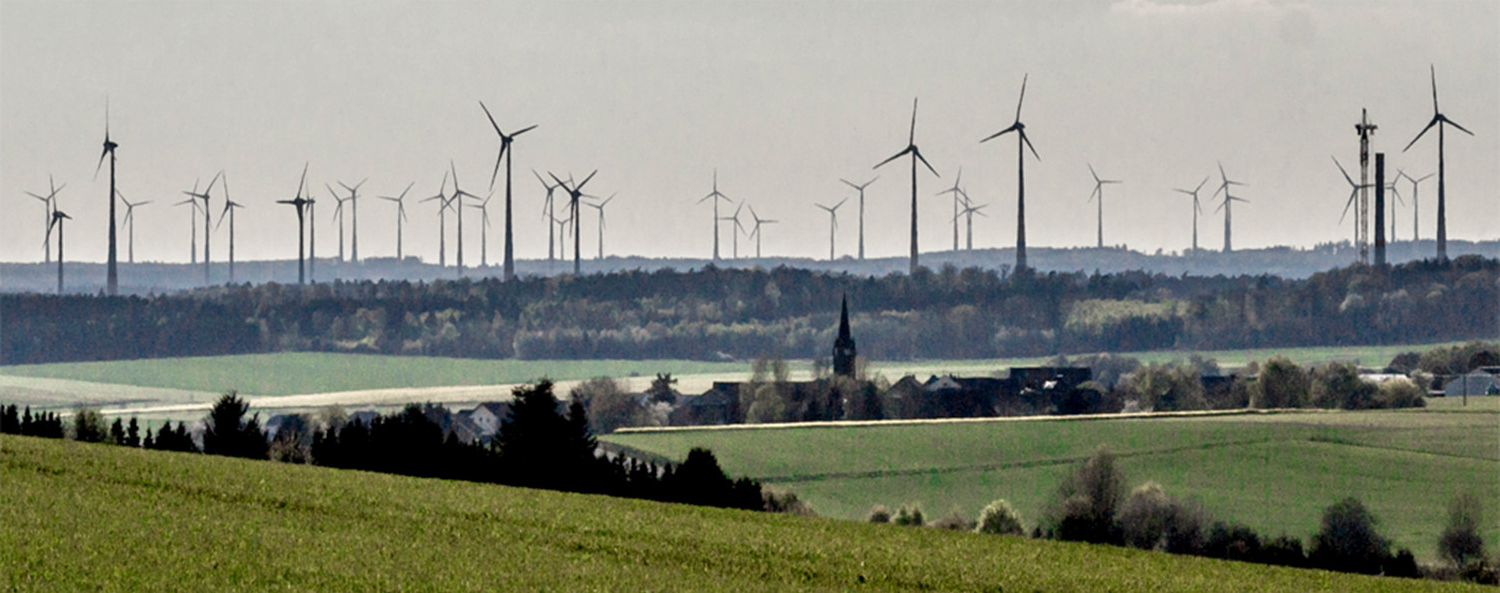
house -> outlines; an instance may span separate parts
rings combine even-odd
[[[738,422],[738,395],[740,382],[714,382],[712,388],[700,395],[682,395],[669,417],[669,423],[674,426],[691,425],[716,425],[729,424]]]
[[[1445,383],[1444,394],[1450,396],[1500,395],[1500,377],[1481,369],[1462,375],[1457,376]]]
[[[465,418],[467,426],[464,430],[472,433],[471,439],[482,441],[487,441],[492,438],[498,433],[502,420],[510,415],[510,406],[509,402],[486,402],[480,404],[473,409],[460,412]]]

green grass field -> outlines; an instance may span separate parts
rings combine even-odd
[[[1500,508],[1500,406],[1472,397],[1473,407],[1458,408],[1446,401],[1430,410],[1256,414],[1204,417],[1090,420],[1060,419],[851,427],[809,427],[614,433],[603,440],[679,459],[694,445],[712,448],[728,472],[752,476],[795,491],[823,516],[860,520],[873,504],[920,503],[930,518],[956,509],[972,519],[992,499],[1008,498],[1032,525],[1051,499],[1059,481],[1101,444],[1115,451],[1131,487],[1152,479],[1174,494],[1197,497],[1214,517],[1241,521],[1272,537],[1284,533],[1307,540],[1316,529],[1323,509],[1345,496],[1359,497],[1382,519],[1382,532],[1426,562],[1436,559],[1435,539],[1445,520],[1447,500],[1462,489],[1476,493],[1493,514]],[[1500,529],[1493,520],[1485,533],[1488,542],[1500,542]]]
[[[749,371],[746,364],[678,360],[656,361],[590,360],[578,361],[542,361],[490,360],[325,353],[277,353],[249,355],[8,366],[0,367],[0,375],[65,379],[93,382],[214,392],[236,389],[243,393],[267,396],[389,388],[508,384],[535,380],[545,376],[557,380],[576,380],[601,376],[624,377],[633,373],[648,377],[663,371],[676,375]]]
[[[1463,585],[1358,576],[1184,557],[1117,548],[714,509],[143,450],[0,435],[0,587],[9,590],[489,590],[714,591],[945,590],[1356,591],[1461,589]]]

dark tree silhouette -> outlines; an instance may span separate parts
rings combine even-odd
[[[246,421],[249,406],[248,402],[239,398],[236,391],[231,390],[221,396],[205,419],[205,427],[203,435],[203,450],[208,454],[258,459],[266,459],[268,454],[268,443],[259,426],[258,414]]]

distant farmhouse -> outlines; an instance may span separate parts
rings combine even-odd
[[[1500,367],[1482,367],[1465,374],[1456,376],[1444,385],[1444,394],[1448,396],[1467,396],[1500,395]]]

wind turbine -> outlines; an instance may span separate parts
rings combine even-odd
[[[57,195],[66,185],[60,186],[56,186],[51,175],[49,175],[49,194],[45,197],[32,192],[25,192],[30,196],[43,202],[46,219],[46,223],[49,227],[53,220],[52,215]],[[44,242],[44,263],[50,263],[50,233],[48,237]]]
[[[351,206],[351,219],[350,223],[351,231],[351,245],[350,262],[357,263],[359,259],[357,236],[357,200],[358,196],[357,191],[368,180],[367,178],[352,187],[340,181],[339,185],[351,193],[347,200]]]
[[[107,290],[109,296],[118,296],[116,213],[116,151],[118,144],[112,141],[110,135],[108,98],[106,96],[106,128],[101,155],[95,171],[95,179],[104,160],[105,156],[109,157],[111,166],[109,202],[109,224],[107,270]],[[61,267],[59,267],[59,292],[61,292]],[[59,227],[59,237],[60,243],[62,232]],[[61,256],[58,264],[61,266]],[[54,216],[53,221],[59,220]]]
[[[1011,126],[981,140],[980,144],[1010,132],[1016,132],[1018,140],[1018,192],[1016,266],[1015,270],[1018,273],[1027,268],[1025,223],[1024,176],[1024,151],[1022,147],[1030,149],[1036,159],[1040,159],[1025,132],[1025,124],[1020,121],[1021,108],[1024,101],[1024,95],[1029,74],[1023,76],[1023,83],[1017,106],[1015,120]]]
[[[1248,201],[1241,198],[1232,196],[1230,192],[1230,186],[1235,185],[1239,185],[1243,186],[1246,184],[1228,179],[1220,162],[1218,164],[1221,174],[1221,185],[1214,195],[1217,196],[1220,191],[1224,193],[1225,199],[1216,210],[1222,209],[1225,214],[1224,252],[1228,253],[1232,251],[1231,233],[1231,220],[1232,202],[1236,201],[1248,203]]]
[[[1393,198],[1390,203],[1390,219],[1388,224],[1389,232],[1389,243],[1394,244],[1397,239],[1396,224],[1397,211],[1398,211],[1397,205],[1405,205],[1396,183],[1401,173],[1399,169],[1397,176],[1393,177],[1389,183],[1385,185],[1385,189],[1390,192]]]
[[[1351,187],[1351,192],[1340,219],[1340,224],[1342,224],[1350,209],[1359,199],[1361,191],[1371,186],[1367,183],[1355,183],[1352,178],[1337,160],[1336,157],[1331,157]],[[1359,245],[1361,238],[1361,230],[1359,221],[1356,221],[1355,228],[1355,245]]]
[[[52,218],[48,226],[48,231],[47,236],[50,241],[51,230],[55,225],[58,232],[58,294],[62,294],[64,290],[64,274],[63,270],[64,256],[63,223],[63,219],[71,219],[71,217],[59,210],[54,209],[51,214]]]
[[[1436,250],[1438,260],[1447,260],[1446,243],[1445,159],[1444,146],[1444,125],[1450,125],[1467,134],[1473,136],[1474,134],[1460,125],[1448,119],[1439,109],[1435,79],[1435,66],[1430,66],[1434,108],[1434,114],[1428,125],[1403,149],[1404,153],[1431,128],[1438,126],[1438,186],[1437,227]]]
[[[598,247],[599,251],[598,258],[601,262],[604,258],[603,240],[604,236],[605,220],[604,207],[617,196],[613,193],[610,197],[597,204],[591,204],[585,203],[585,205],[598,209]]]
[[[835,232],[837,227],[836,210],[844,204],[848,198],[831,207],[820,204],[814,204],[818,207],[826,211],[830,214],[830,261],[835,261],[835,255],[834,247]]]
[[[398,262],[403,259],[402,234],[402,223],[407,217],[404,208],[404,199],[409,191],[414,185],[414,181],[396,197],[380,196],[381,199],[396,203],[398,207],[396,219],[397,235],[397,253],[396,255]]]
[[[419,200],[423,203],[433,201],[439,201],[440,236],[439,261],[439,267],[446,267],[446,251],[445,247],[446,235],[446,212],[450,207],[450,201],[445,194],[448,172],[445,171],[442,183],[439,192],[433,196]]]
[[[457,272],[460,278],[463,274],[463,241],[462,208],[464,198],[479,200],[478,196],[469,193],[461,189],[459,183],[454,163],[450,159],[450,167],[455,186],[454,193],[451,199],[455,204],[455,209],[457,216],[456,255]]]
[[[205,240],[204,244],[205,286],[210,282],[210,272],[211,268],[210,257],[210,233],[211,215],[209,202],[211,195],[212,188],[223,173],[222,171],[212,178],[209,186],[201,193],[196,193],[196,181],[195,183],[195,192],[182,192],[193,198],[203,200],[202,208],[205,222],[204,226],[205,232],[204,236]]]
[[[769,224],[773,224],[779,221],[771,219],[760,219],[751,205],[750,207],[751,215],[755,223],[753,228],[750,234],[756,237],[756,258],[761,259],[761,241],[762,225]]]
[[[723,219],[719,216],[718,205],[720,199],[727,201],[732,201],[717,189],[717,172],[715,168],[714,173],[712,191],[708,194],[697,201],[698,204],[704,201],[712,200],[713,204],[714,237],[713,260],[717,262],[720,258],[719,241],[719,222]]]
[[[299,241],[299,257],[298,261],[299,267],[299,285],[305,284],[306,277],[305,272],[304,241],[306,234],[306,228],[304,216],[304,210],[309,206],[311,201],[302,196],[306,179],[307,167],[305,163],[304,171],[295,198],[291,200],[278,200],[277,203],[295,206],[298,218],[299,229],[298,233]]]
[[[120,201],[126,205],[126,211],[122,223],[128,227],[128,262],[134,264],[133,251],[133,208],[151,203],[149,200],[132,203],[125,199],[122,193],[117,192]]]
[[[864,206],[865,202],[864,189],[880,177],[876,176],[863,184],[857,184],[841,178],[842,182],[859,192],[859,228],[858,259],[862,261],[865,257],[864,240]]]
[[[481,224],[481,267],[487,267],[487,229],[490,225],[487,213],[487,207],[488,203],[493,196],[493,191],[479,204],[469,204],[466,206],[480,210],[482,215]]]
[[[197,261],[196,228],[196,216],[200,208],[197,203],[197,197],[190,197],[182,201],[173,204],[173,206],[187,205],[191,205],[190,220],[190,264],[196,265]],[[189,195],[196,195],[199,181],[195,180],[194,190]]]
[[[557,221],[555,215],[553,194],[555,190],[561,186],[557,184],[550,184],[537,173],[535,169],[531,169],[533,173],[546,190],[546,196],[543,208],[543,217],[548,220],[549,238],[548,261],[550,266],[555,259],[554,249],[557,244],[557,240],[554,233]]]
[[[581,265],[580,248],[581,244],[579,230],[581,219],[579,209],[580,199],[583,195],[582,189],[597,173],[596,169],[582,181],[570,187],[551,173],[548,174],[568,193],[570,200],[569,215],[572,222],[572,231],[574,239],[573,253],[574,257],[574,276],[581,276]]]
[[[935,195],[952,194],[954,211],[953,222],[953,251],[957,252],[959,248],[959,229],[958,220],[961,216],[959,211],[964,207],[968,205],[968,198],[960,188],[962,167],[959,167],[954,186],[936,193]]]
[[[528,126],[508,135],[503,132],[493,118],[486,106],[480,101],[481,106],[500,139],[501,143],[492,178],[490,189],[493,190],[501,159],[505,158],[507,173],[505,200],[505,241],[503,267],[504,280],[514,280],[513,232],[512,213],[512,197],[511,184],[512,172],[510,156],[512,152],[510,147],[516,136],[536,128],[536,125]]]
[[[336,191],[330,185],[325,183],[325,187],[336,201],[336,205],[335,210],[331,217],[338,225],[339,235],[339,240],[338,261],[343,262],[345,258],[344,246],[345,242],[344,234],[345,220],[343,208],[344,204],[352,198],[348,198],[340,197]]]
[[[914,275],[919,267],[918,257],[917,194],[917,169],[916,165],[919,160],[936,176],[940,178],[940,175],[921,154],[914,140],[914,135],[918,100],[914,98],[908,146],[899,152],[874,166],[872,169],[876,169],[904,155],[911,154],[911,183],[912,187],[911,210],[911,231],[909,273]]]
[[[243,208],[244,206],[231,200],[227,186],[227,174],[224,178],[224,186],[225,208],[221,213],[221,217],[218,224],[215,228],[222,225],[226,216],[229,220],[228,270],[229,283],[233,284],[235,280],[234,273],[234,239],[235,235],[234,214],[234,209]]]
[[[972,221],[975,214],[988,217],[980,210],[988,205],[984,204],[975,205],[971,203],[966,203],[960,214],[966,218],[967,231],[966,240],[966,248],[969,252],[973,250],[972,239]]]
[[[1197,219],[1201,212],[1201,208],[1198,193],[1210,178],[1206,177],[1193,190],[1175,189],[1174,191],[1192,196],[1192,252],[1196,254],[1199,250],[1198,245],[1198,230]]]
[[[1419,241],[1419,186],[1420,182],[1424,181],[1434,176],[1434,174],[1430,173],[1420,178],[1414,178],[1403,172],[1399,172],[1397,177],[1404,177],[1412,183],[1413,209],[1413,243]]]
[[[734,223],[732,227],[732,259],[738,259],[737,246],[737,237],[745,230],[739,218],[739,217],[746,203],[743,200],[732,216],[718,219],[720,221],[731,221]]]
[[[1091,175],[1096,183],[1095,187],[1088,200],[1093,202],[1097,198],[1098,221],[1097,224],[1097,243],[1096,247],[1103,248],[1102,231],[1102,186],[1108,184],[1118,184],[1123,182],[1120,180],[1114,180],[1100,179],[1090,164],[1089,168]]]

